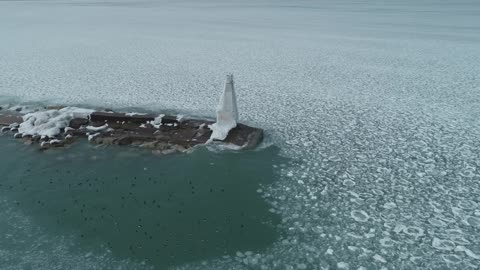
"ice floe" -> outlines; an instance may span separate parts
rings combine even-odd
[[[355,210],[351,212],[351,216],[355,221],[362,222],[366,222],[369,218],[369,216],[365,211],[361,210]]]

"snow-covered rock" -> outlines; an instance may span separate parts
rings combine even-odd
[[[89,114],[93,112],[93,110],[86,109],[74,107],[67,107],[58,110],[54,110],[40,111],[26,114],[23,117],[24,122],[19,125],[18,132],[24,135],[38,135],[42,136],[53,137],[60,134],[61,130],[68,127],[70,120],[77,118],[88,118]]]

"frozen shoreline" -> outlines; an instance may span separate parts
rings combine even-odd
[[[111,111],[98,111],[91,109],[72,107],[55,108],[49,107],[43,108],[31,108],[24,106],[13,106],[0,109],[0,122],[1,132],[7,132],[14,133],[15,138],[23,139],[28,144],[39,144],[41,149],[46,149],[54,147],[62,147],[72,143],[79,138],[87,137],[90,142],[95,144],[134,145],[144,148],[152,149],[156,153],[166,154],[191,151],[194,146],[212,143],[224,144],[226,148],[239,150],[244,149],[252,149],[259,145],[263,138],[263,130],[238,123],[233,129],[229,130],[221,140],[211,141],[214,130],[209,127],[215,123],[209,120],[193,119],[181,115],[175,116],[162,114],[158,116],[150,114],[132,112],[128,113],[122,113]]]

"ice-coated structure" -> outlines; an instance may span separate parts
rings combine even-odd
[[[237,108],[236,97],[234,88],[233,75],[229,74],[227,77],[224,91],[220,99],[217,109],[217,118],[216,123],[208,126],[212,130],[212,134],[209,141],[218,140],[223,141],[227,136],[230,130],[237,126],[238,116],[238,112]]]

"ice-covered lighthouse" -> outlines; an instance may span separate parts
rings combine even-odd
[[[218,140],[222,141],[225,140],[230,130],[237,126],[238,116],[236,97],[234,86],[233,75],[227,75],[224,92],[220,98],[219,103],[217,107],[216,113],[217,117],[215,123],[208,127],[212,130],[212,134],[209,141]]]

